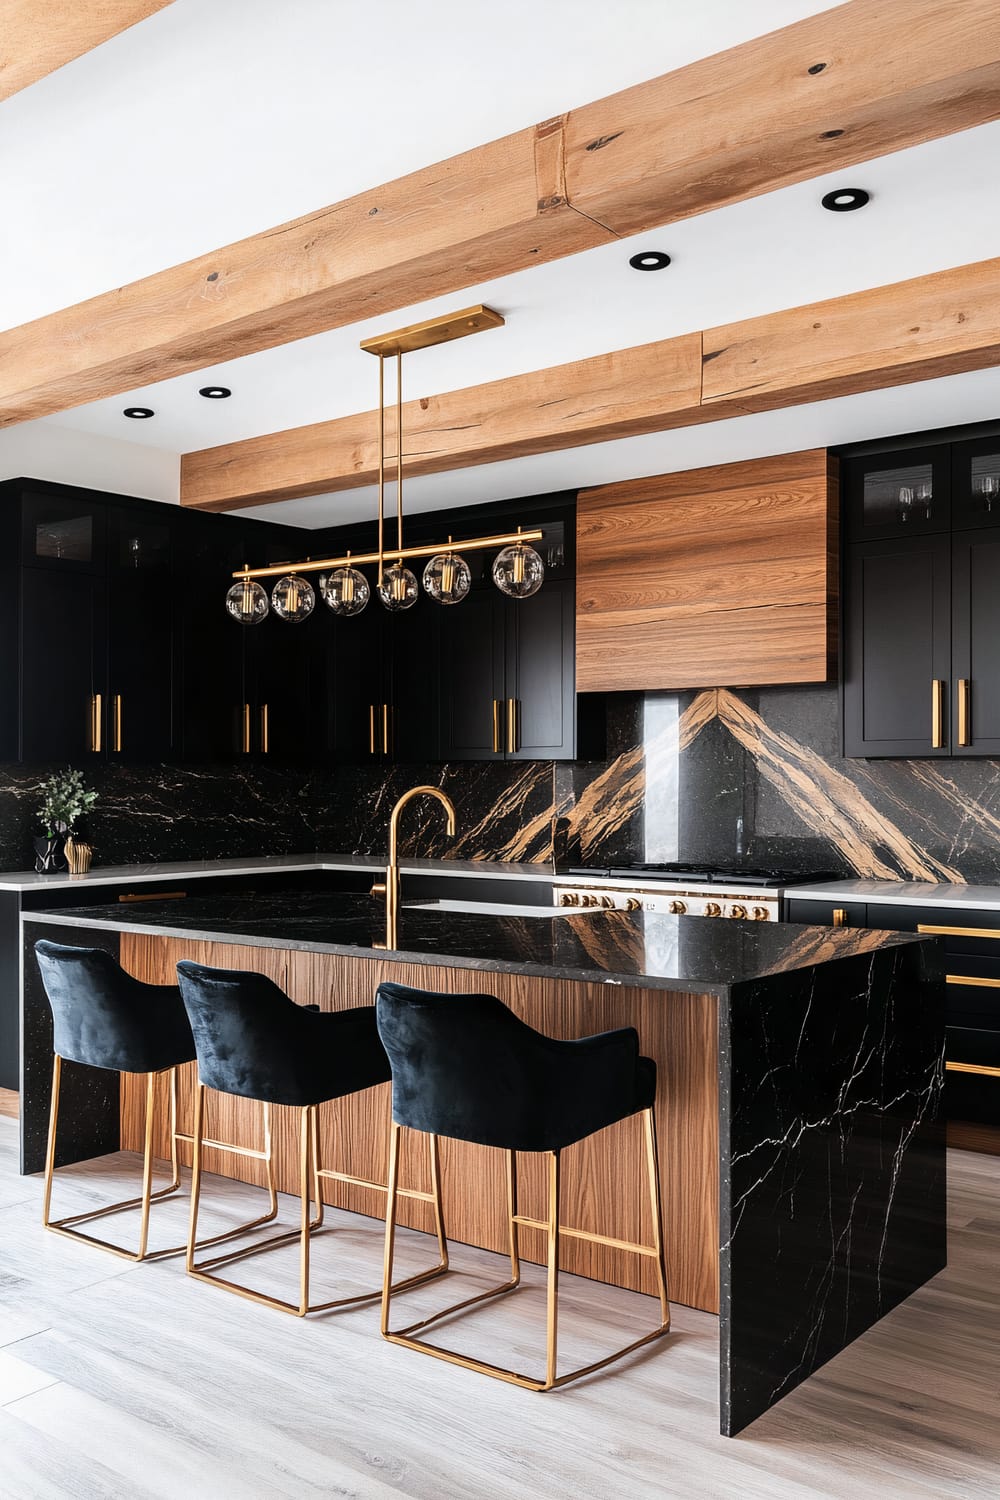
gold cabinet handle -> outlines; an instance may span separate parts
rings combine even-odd
[[[932,679],[932,748],[943,748],[944,744],[943,732],[944,712],[944,695],[945,683],[943,679]]]
[[[102,696],[99,692],[91,697],[91,749],[95,752],[100,752],[102,748]]]
[[[388,756],[390,747],[390,706],[386,703],[382,703],[382,753]]]
[[[1000,1079],[1000,1067],[947,1061],[945,1065],[947,1071],[991,1077]]]
[[[113,751],[120,753],[122,749],[122,726],[123,720],[122,711],[123,702],[121,694],[116,694],[113,699]]]
[[[493,712],[493,753],[499,753],[501,748],[500,741],[500,701],[494,698],[492,706]]]
[[[372,702],[369,707],[369,746],[370,754],[375,755],[375,706]]]
[[[832,924],[834,927],[843,928],[848,926],[848,918],[846,909],[840,908],[834,908],[832,914]]]
[[[946,983],[953,986],[1000,988],[1000,978],[981,977],[947,974]]]
[[[924,924],[917,924],[917,932],[926,935],[960,936],[991,939],[1000,939],[1000,929]]]
[[[507,711],[507,742],[506,746],[508,753],[514,753],[518,748],[518,717],[519,701],[514,698],[509,698],[506,703]]]
[[[242,753],[249,754],[251,750],[251,712],[249,702],[246,702],[243,707],[242,751]]]
[[[261,730],[261,749],[263,753],[269,753],[269,705],[265,703],[260,707]]]
[[[970,679],[958,679],[958,746],[967,747],[971,744],[970,725]]]

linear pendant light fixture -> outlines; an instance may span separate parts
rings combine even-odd
[[[455,542],[449,535],[447,543],[405,549],[403,539],[402,355],[505,325],[502,315],[480,304],[443,318],[432,319],[363,341],[359,347],[378,358],[378,552],[254,568],[246,567],[232,575],[236,581],[227,594],[226,607],[232,617],[243,624],[260,623],[269,612],[268,595],[257,579],[276,577],[270,601],[278,618],[294,624],[310,616],[316,599],[311,583],[301,574],[319,572],[319,591],[333,613],[349,618],[366,608],[372,591],[358,564],[377,563],[376,591],[385,609],[396,612],[412,608],[420,594],[416,576],[405,564],[410,559],[428,559],[423,572],[423,588],[431,599],[444,605],[460,603],[469,591],[472,573],[460,552],[500,549],[491,571],[495,585],[511,598],[526,598],[537,592],[545,576],[542,558],[530,543],[541,540],[542,530],[524,530]],[[394,358],[396,366],[395,415],[396,455],[396,546],[385,547],[386,442],[385,437],[385,359]]]

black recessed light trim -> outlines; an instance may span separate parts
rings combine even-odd
[[[145,419],[152,418],[155,414],[154,410],[146,407],[129,407],[122,410],[123,414],[126,418],[135,419]]]
[[[843,188],[829,192],[823,196],[821,202],[823,207],[832,212],[851,212],[862,208],[870,202],[870,194],[865,190],[858,188]]]
[[[199,395],[207,399],[224,399],[229,398],[232,394],[231,389],[220,385],[204,386],[199,389]]]
[[[663,251],[646,251],[637,253],[630,257],[629,264],[632,268],[641,271],[655,271],[663,269],[671,264],[671,257]]]

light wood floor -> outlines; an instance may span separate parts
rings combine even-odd
[[[717,1431],[717,1322],[711,1316],[677,1309],[674,1335],[614,1370],[548,1396],[525,1392],[381,1342],[375,1310],[365,1307],[303,1323],[193,1282],[175,1260],[136,1266],[40,1229],[40,1182],[16,1176],[16,1127],[0,1118],[0,1492],[5,1500],[147,1500],[261,1500],[284,1496],[418,1497],[427,1500],[819,1500],[911,1500],[997,1496],[1000,1467],[1000,1161],[968,1152],[951,1154],[951,1267],[739,1438],[725,1441]],[[649,1325],[652,1300],[566,1276],[561,1310],[567,1357],[581,1359]],[[527,1267],[528,1290],[441,1330],[458,1346],[537,1369],[544,1308],[537,1269]],[[358,1217],[333,1215],[334,1228],[315,1243],[316,1292],[333,1296],[379,1283],[382,1226]],[[56,1210],[62,1214],[133,1190],[135,1158],[112,1157],[60,1177]],[[503,1277],[498,1258],[458,1248],[459,1285],[432,1284],[407,1298],[414,1315]],[[258,1199],[242,1184],[208,1179],[204,1233],[255,1210]],[[263,1285],[290,1287],[296,1258],[281,1250],[231,1269]],[[158,1245],[183,1239],[186,1199],[163,1206],[155,1221]],[[404,1234],[402,1268],[416,1267],[428,1252],[425,1238]],[[293,1223],[294,1200],[284,1199],[282,1217]]]
[[[0,1088],[0,1116],[5,1116],[17,1120],[19,1112],[19,1094],[15,1091]]]

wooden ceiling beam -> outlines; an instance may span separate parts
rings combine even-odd
[[[0,34],[0,101],[4,100],[165,7],[173,0],[4,0]]]
[[[664,430],[987,367],[1000,362],[1000,258],[674,338],[405,403],[403,421],[405,473],[412,477]],[[183,455],[181,467],[181,503],[196,509],[226,510],[374,484],[377,468],[375,410]]]
[[[648,229],[1000,117],[1000,7],[992,0],[851,0],[803,21],[281,226],[0,334],[0,426],[38,417],[453,292],[629,234]]]

